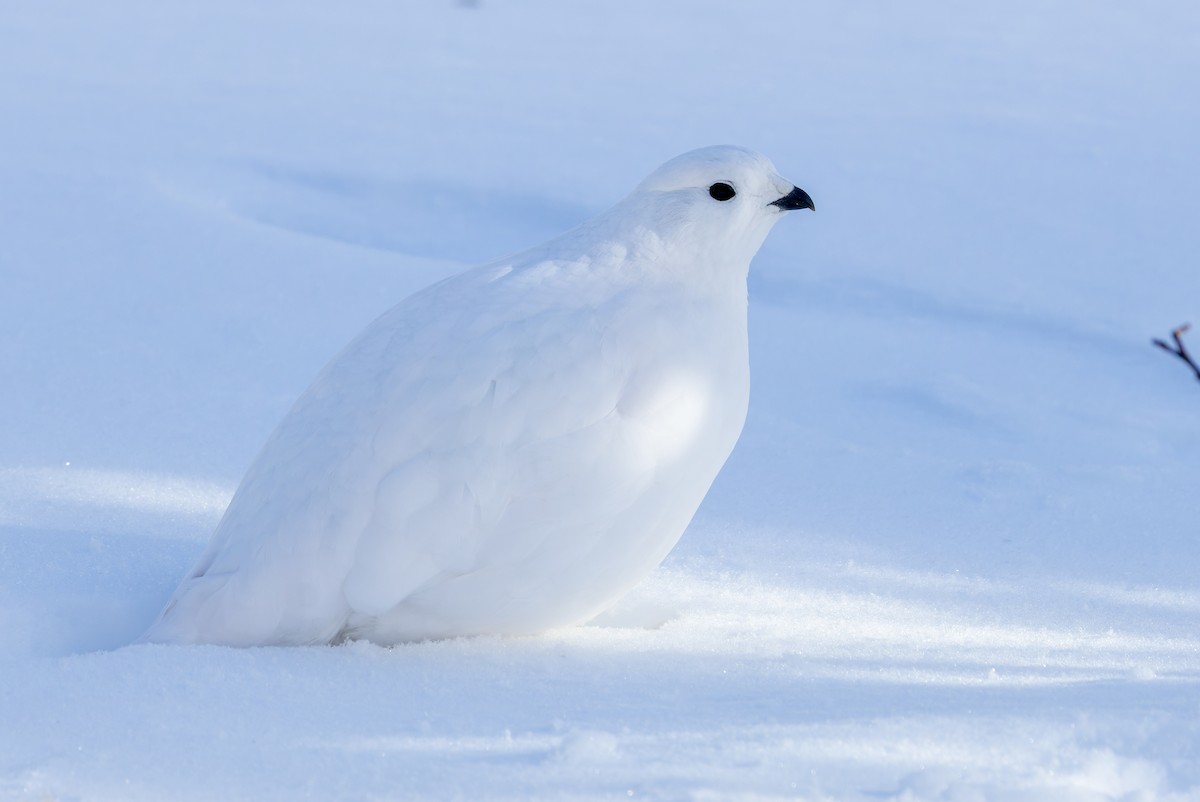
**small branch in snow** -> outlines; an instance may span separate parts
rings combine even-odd
[[[1195,373],[1198,380],[1200,380],[1200,367],[1188,352],[1181,339],[1182,335],[1190,329],[1190,324],[1186,323],[1173,330],[1172,335],[1174,346],[1160,339],[1152,339],[1153,344],[1183,360]]]

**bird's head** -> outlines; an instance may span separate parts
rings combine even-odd
[[[771,161],[761,154],[735,146],[712,146],[688,152],[669,161],[650,174],[624,202],[631,207],[629,211],[646,221],[646,227],[665,240],[688,242],[702,252],[731,257],[743,257],[746,264],[761,245],[772,226],[789,210],[816,208],[808,194],[780,176]]]

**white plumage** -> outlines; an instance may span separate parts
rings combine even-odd
[[[143,639],[237,645],[327,643],[354,637],[384,643],[486,633],[523,634],[588,620],[611,604],[657,565],[677,542],[740,435],[749,398],[745,283],[750,260],[783,210],[813,206],[807,195],[782,179],[764,156],[725,145],[691,152],[664,164],[618,205],[569,233],[516,256],[459,274],[413,295],[375,321],[321,372],[278,427],[249,469],[205,552]]]

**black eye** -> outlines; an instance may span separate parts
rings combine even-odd
[[[736,192],[730,184],[722,182],[718,182],[709,187],[709,193],[712,198],[719,201],[727,201],[735,197]]]

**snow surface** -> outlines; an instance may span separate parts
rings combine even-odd
[[[695,2],[463,3],[13,3],[0,17],[0,618],[0,798],[21,800],[568,799],[1200,799],[1199,387],[1181,364],[1148,345],[1186,319],[1199,323],[1200,7],[1193,3],[793,4]],[[535,638],[455,640],[394,648],[233,649],[126,645],[148,622],[203,546],[233,487],[276,421],[324,362],[381,310],[439,276],[545,239],[611,204],[666,157],[718,141],[758,148],[816,199],[818,214],[782,221],[751,273],[752,402],[745,435],[682,542],[655,575],[596,624]]]

